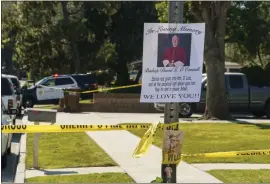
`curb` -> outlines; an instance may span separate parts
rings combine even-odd
[[[15,176],[14,183],[24,183],[25,179],[25,175],[26,165],[25,160],[26,162],[26,142],[27,134],[23,134],[21,135],[20,144],[20,148],[19,159],[16,172]]]

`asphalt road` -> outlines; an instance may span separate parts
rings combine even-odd
[[[15,176],[17,167],[18,159],[19,159],[20,143],[21,134],[13,134],[12,138],[11,149],[11,154],[8,156],[7,167],[1,171],[1,183],[5,183],[6,182],[11,183],[9,182],[13,183]],[[22,120],[21,119],[17,119],[16,121],[16,125],[18,123],[21,123]]]

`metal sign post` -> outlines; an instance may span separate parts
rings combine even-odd
[[[169,19],[168,23],[182,23],[183,21],[183,11],[184,1],[169,1],[169,16],[168,14]],[[174,122],[178,122],[179,120],[179,103],[167,103],[165,104],[164,115],[164,123],[167,124]],[[177,177],[177,165],[175,164],[162,164],[161,169],[161,174],[163,181],[163,183],[177,183],[176,179]]]
[[[52,124],[56,122],[56,115],[57,111],[55,110],[36,109],[32,108],[27,110],[28,116],[28,121],[30,121],[34,122],[34,125],[39,125],[40,123],[41,122],[50,123]],[[40,133],[36,133],[34,134],[33,149],[33,168],[38,169],[38,159],[39,145],[39,141]]]
[[[33,148],[33,168],[36,168],[37,170],[38,166],[38,154],[39,146],[38,142],[39,144],[39,139],[40,135],[39,133],[35,133],[34,135]],[[34,122],[34,125],[39,125],[39,122]]]

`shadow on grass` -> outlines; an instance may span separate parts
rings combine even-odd
[[[74,174],[78,174],[78,172],[74,171],[51,171],[40,169],[37,170],[45,173],[43,174],[46,175],[64,175],[67,174],[65,175]],[[31,170],[30,168],[29,170]]]
[[[234,123],[239,124],[240,124],[244,125],[242,124],[247,125],[251,125],[256,126],[261,129],[270,129],[270,124],[255,123],[249,122],[243,120],[239,121],[241,120],[235,120],[230,122]]]

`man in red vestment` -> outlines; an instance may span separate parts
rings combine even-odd
[[[185,49],[178,46],[179,44],[180,38],[176,35],[175,34],[172,38],[172,45],[173,47],[168,48],[165,52],[164,56],[163,57],[163,63],[164,67],[180,67],[185,65],[186,64],[187,64],[186,52]]]

